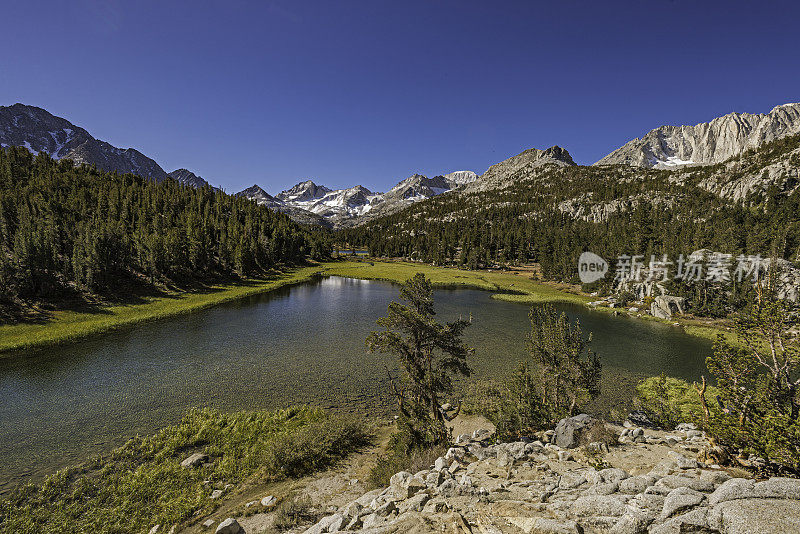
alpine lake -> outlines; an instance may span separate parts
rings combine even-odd
[[[137,325],[67,345],[35,350],[0,359],[0,492],[118,446],[136,434],[149,434],[159,427],[175,422],[190,408],[207,406],[225,410],[273,409],[301,403],[368,415],[389,415],[394,404],[389,394],[387,369],[394,368],[393,356],[367,353],[365,340],[392,300],[397,300],[399,287],[393,283],[336,277],[321,277],[308,282],[177,317]],[[556,304],[556,308],[579,322],[585,337],[592,333],[591,346],[603,362],[603,393],[596,408],[626,407],[636,382],[643,377],[662,373],[696,381],[705,370],[705,359],[711,352],[710,341],[685,334],[682,329],[662,323],[615,316],[576,305]],[[469,363],[473,370],[472,379],[500,378],[511,372],[527,355],[526,336],[530,328],[527,305],[493,299],[488,291],[436,288],[435,296],[438,321],[473,317],[464,337],[475,352]]]

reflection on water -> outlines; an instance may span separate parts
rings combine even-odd
[[[355,411],[384,412],[389,409],[384,364],[392,364],[390,357],[366,354],[364,340],[391,300],[397,298],[398,287],[389,283],[331,277],[257,296],[175,318],[141,325],[68,346],[51,348],[0,361],[0,488],[83,460],[89,453],[106,451],[133,435],[150,433],[156,428],[177,420],[188,407],[211,406],[226,410],[282,407],[294,403],[310,403]],[[694,379],[700,375],[711,344],[667,325],[614,317],[575,306],[561,306],[571,317],[579,319],[585,332],[594,332],[593,348],[601,357],[606,371],[625,370],[633,374],[667,374]],[[510,371],[525,354],[525,336],[529,327],[526,306],[491,299],[488,292],[458,289],[436,291],[437,311],[441,322],[472,313],[473,323],[466,336],[477,352],[471,363],[477,377],[491,377]]]

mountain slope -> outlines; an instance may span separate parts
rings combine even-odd
[[[634,139],[600,160],[594,165],[621,164],[644,167],[669,168],[694,164],[699,165],[720,163],[748,149],[756,148],[773,140],[800,133],[800,103],[791,103],[775,107],[767,114],[731,113],[708,122],[690,126],[665,126],[652,130],[640,139]]]
[[[111,172],[131,173],[161,181],[167,177],[167,173],[154,161],[135,149],[120,149],[106,142],[95,139],[85,130],[64,119],[53,115],[41,108],[17,103],[11,106],[0,106],[0,147],[15,146],[23,146],[34,153],[44,152],[55,159],[70,159],[79,164],[83,163],[96,165],[99,169]]]
[[[186,169],[178,169],[171,172],[167,175],[182,184],[194,187],[201,187],[209,185],[207,181],[191,172]]]
[[[483,177],[472,186],[415,204],[393,214],[368,221],[364,225],[342,231],[338,238],[349,245],[368,248],[376,256],[396,257],[477,268],[514,263],[539,263],[546,278],[574,281],[578,256],[588,249],[608,259],[624,254],[658,255],[667,253],[672,258],[704,248],[734,255],[745,254],[769,256],[774,249],[784,259],[800,259],[800,134],[771,142],[719,164],[666,170],[619,165],[595,166],[508,164],[490,179],[496,187],[485,187]]]
[[[532,169],[550,165],[554,165],[558,167],[568,167],[576,165],[567,150],[556,145],[545,150],[531,148],[489,167],[480,178],[465,187],[465,191],[476,191],[492,189],[506,185],[515,174],[524,169]]]

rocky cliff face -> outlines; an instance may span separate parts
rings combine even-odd
[[[463,188],[465,192],[474,192],[505,187],[513,184],[516,176],[520,173],[537,169],[550,165],[558,167],[576,166],[568,151],[558,146],[554,146],[544,150],[532,148],[489,167],[480,178]]]
[[[700,165],[720,163],[748,149],[755,148],[779,138],[800,133],[800,103],[791,103],[778,106],[766,114],[732,113],[714,119],[710,122],[689,126],[665,126],[652,130],[640,139],[634,139],[599,161],[594,165],[620,164],[644,167],[672,168],[690,165]]]
[[[167,177],[167,173],[154,161],[135,149],[120,149],[106,142],[95,139],[85,130],[64,119],[53,115],[41,108],[19,104],[8,106],[0,106],[0,146],[23,146],[34,153],[44,152],[55,159],[70,159],[77,163],[92,164],[105,171],[135,174],[160,181]]]

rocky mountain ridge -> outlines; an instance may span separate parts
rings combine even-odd
[[[136,174],[159,181],[166,179],[168,175],[156,162],[133,148],[121,149],[93,137],[84,129],[74,125],[65,119],[53,115],[41,108],[18,103],[11,106],[0,106],[0,147],[13,146],[23,146],[34,153],[44,152],[55,159],[71,159],[77,164],[92,164],[105,171]]]
[[[800,133],[800,103],[790,103],[774,107],[768,114],[730,113],[706,123],[700,123],[693,126],[663,126],[650,131],[641,138],[634,139],[600,160],[594,165],[620,164],[643,167],[652,167],[668,169],[690,165],[704,165],[720,163],[749,149],[753,149],[773,140]]]
[[[186,185],[199,188],[209,185],[207,181],[188,170],[181,168],[183,169],[178,169],[169,173],[168,176],[174,179],[180,183]]]

